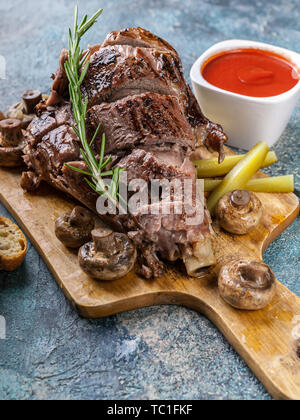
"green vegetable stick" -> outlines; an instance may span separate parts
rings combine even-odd
[[[197,167],[198,178],[202,178],[222,176],[227,174],[231,169],[245,157],[245,153],[240,155],[227,156],[220,165],[217,158],[209,159],[197,160],[193,162]],[[261,167],[263,168],[271,165],[278,160],[276,155],[273,151],[268,153],[266,158]]]
[[[244,189],[244,188],[253,176],[261,167],[264,161],[269,150],[268,145],[264,142],[260,142],[250,150],[244,157],[226,176],[220,185],[213,191],[208,200],[208,208],[212,215],[220,198],[224,196],[227,192],[232,191],[238,189]]]
[[[271,177],[251,179],[244,188],[249,191],[255,192],[278,193],[289,193],[294,191],[294,175],[285,175],[283,176]],[[204,184],[205,192],[210,192],[217,188],[222,182],[222,180],[205,179]]]

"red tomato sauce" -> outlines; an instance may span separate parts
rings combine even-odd
[[[299,80],[299,70],[293,64],[283,57],[274,53],[265,50],[251,49],[236,49],[238,50],[225,51],[211,57],[205,62],[202,68],[202,74],[205,80],[217,87],[228,91],[247,96],[256,97],[268,97],[281,94],[289,90],[295,86]]]

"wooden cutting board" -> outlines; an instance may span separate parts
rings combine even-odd
[[[244,256],[261,259],[264,251],[270,243],[292,223],[299,211],[299,200],[294,194],[258,194],[264,206],[264,216],[260,225],[248,235],[238,237],[224,233],[215,225],[216,234],[214,244],[218,265],[202,279],[188,278],[181,266],[170,266],[163,278],[150,281],[139,277],[135,273],[131,273],[125,278],[112,282],[97,282],[85,275],[79,268],[76,253],[65,248],[56,238],[54,232],[54,223],[57,217],[74,207],[74,202],[69,198],[45,185],[38,193],[30,194],[23,192],[19,185],[20,171],[0,169],[0,199],[22,227],[43,258],[65,294],[82,317],[92,318],[103,317],[117,313],[147,306],[163,304],[183,305],[203,313],[216,325],[273,396],[282,399],[300,399],[300,299],[279,283],[277,295],[271,304],[264,309],[256,312],[243,312],[230,307],[219,296],[216,280],[216,276],[219,266],[230,258]]]

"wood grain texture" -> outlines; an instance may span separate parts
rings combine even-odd
[[[215,232],[214,245],[218,264],[201,279],[188,278],[181,265],[170,265],[166,274],[163,278],[150,281],[145,280],[132,273],[122,279],[112,282],[97,282],[87,276],[81,271],[77,261],[77,253],[66,249],[56,238],[54,232],[54,222],[59,215],[73,208],[74,202],[68,197],[44,185],[38,193],[32,194],[24,193],[19,185],[20,171],[0,169],[0,199],[13,215],[37,248],[65,294],[82,317],[93,318],[104,317],[116,313],[152,305],[165,304],[183,305],[203,313],[217,326],[273,396],[280,399],[300,399],[300,359],[298,353],[300,346],[300,299],[278,282],[277,296],[268,307],[256,312],[245,312],[233,309],[220,298],[217,287],[216,276],[220,265],[233,257],[250,256],[254,259],[262,259],[263,252],[272,241],[296,218],[299,211],[299,200],[294,194],[258,194],[264,206],[264,216],[260,225],[248,235],[239,237],[227,234],[214,225]]]

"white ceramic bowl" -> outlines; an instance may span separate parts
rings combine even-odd
[[[205,80],[202,75],[202,67],[208,58],[220,52],[228,50],[243,48],[252,48],[265,50],[274,52],[286,58],[298,68],[300,68],[300,54],[286,49],[259,42],[244,40],[236,40],[234,39],[221,42],[214,45],[202,54],[192,67],[190,74],[195,94],[205,116],[214,122],[221,124],[224,130],[229,137],[228,144],[248,150],[259,141],[266,141],[270,147],[278,140],[285,128],[289,120],[293,110],[300,96],[300,82],[287,92],[276,96],[260,98],[250,97],[230,92],[214,86]]]

